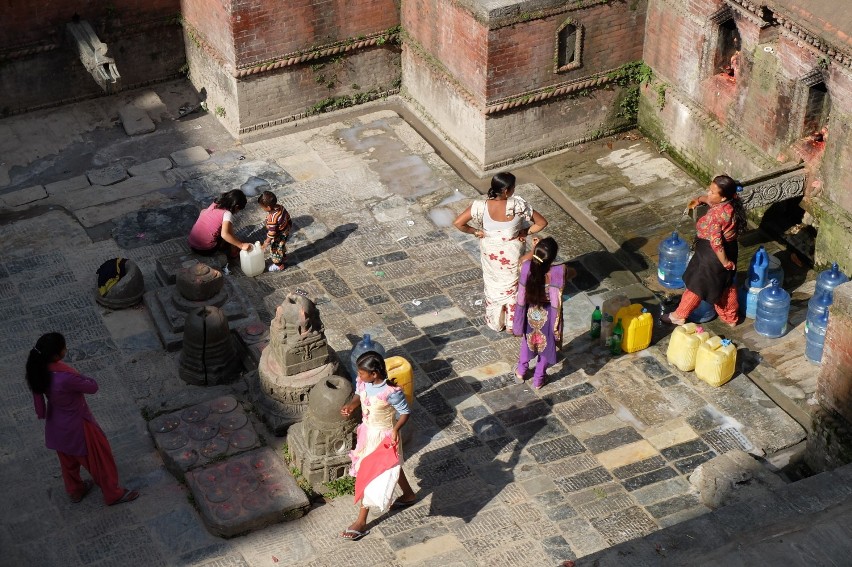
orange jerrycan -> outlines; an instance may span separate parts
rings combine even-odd
[[[650,345],[653,331],[653,318],[641,304],[632,304],[617,311],[616,320],[621,319],[623,328],[623,336],[621,348],[626,353],[630,353],[642,350],[646,348]]]
[[[398,356],[393,356],[385,359],[386,368],[389,376],[403,391],[409,404],[413,404],[414,396],[414,389],[413,370],[409,361],[402,357]]]
[[[667,361],[672,364],[682,371],[691,371],[695,369],[698,346],[710,338],[710,333],[694,323],[687,323],[676,328],[671,335],[667,351]]]
[[[714,336],[703,343],[698,347],[695,370],[696,376],[710,385],[716,387],[722,386],[732,378],[735,370],[736,358],[736,346],[729,340]]]

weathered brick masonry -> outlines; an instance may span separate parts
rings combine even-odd
[[[295,119],[325,108],[332,108],[370,99],[397,90],[399,83],[399,50],[394,46],[399,20],[399,11],[393,0],[367,0],[354,4],[345,0],[303,0],[284,4],[273,0],[233,1],[184,0],[184,18],[191,81],[200,89],[204,87],[209,97],[208,103],[234,135]]]
[[[93,1],[73,0],[58,2],[38,0],[34,2],[9,2],[4,6],[0,37],[0,116],[101,95],[103,92],[83,66],[66,36],[65,26],[76,16],[90,23],[101,41],[105,42],[120,74],[123,88],[131,88],[176,77],[185,61],[180,25],[180,0],[153,0],[149,2],[134,0],[115,0],[109,3]]]
[[[626,63],[641,59],[645,22],[645,3],[586,2],[581,4],[553,2],[520,3],[498,7],[444,0],[422,0],[402,3],[402,25],[406,35],[403,56],[403,92],[427,120],[446,137],[472,168],[482,173],[525,158],[534,157],[620,129],[631,121],[619,115],[619,90],[613,88],[606,75]],[[583,33],[576,68],[557,72],[557,32],[568,20]]]
[[[803,205],[819,222],[815,261],[819,266],[837,260],[846,271],[852,270],[852,256],[846,240],[852,225],[852,151],[850,147],[852,129],[852,41],[846,33],[852,28],[852,17],[842,3],[819,0],[806,4],[792,0],[778,0],[756,3],[746,0],[689,1],[685,0],[649,0],[644,59],[655,70],[655,85],[645,88],[639,116],[639,126],[654,137],[665,141],[672,153],[708,177],[724,171],[743,179],[768,172],[782,165],[803,161],[809,176]],[[831,103],[825,121],[828,133],[826,143],[812,144],[806,115],[813,85],[826,91]],[[733,25],[741,41],[738,73],[734,79],[719,71],[720,28]],[[659,91],[665,91],[664,102],[660,101]]]

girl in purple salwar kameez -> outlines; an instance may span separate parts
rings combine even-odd
[[[524,381],[531,359],[537,357],[532,386],[537,389],[545,384],[545,370],[555,363],[562,339],[562,295],[566,278],[574,276],[574,271],[563,264],[551,265],[558,252],[558,246],[553,238],[548,237],[537,242],[531,257],[522,263],[514,321],[514,334],[522,337],[519,360],[516,372],[516,378],[519,383]]]

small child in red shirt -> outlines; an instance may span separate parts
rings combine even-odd
[[[262,209],[267,212],[266,224],[267,230],[267,237],[261,247],[264,251],[269,248],[272,264],[268,267],[268,272],[276,272],[284,269],[284,264],[286,260],[286,241],[289,236],[292,222],[290,215],[283,205],[278,204],[276,195],[270,191],[264,191],[258,198],[258,202]]]

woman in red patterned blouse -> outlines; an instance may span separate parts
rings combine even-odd
[[[724,322],[733,327],[738,323],[738,301],[735,285],[736,265],[738,253],[737,237],[747,227],[744,209],[737,195],[739,184],[726,174],[713,178],[706,194],[691,202],[691,209],[703,202],[711,208],[696,224],[697,239],[694,254],[687,267],[683,277],[687,289],[682,296],[678,308],[672,313],[663,316],[662,320],[679,325],[684,324],[688,316],[703,300],[714,304],[716,312]]]

